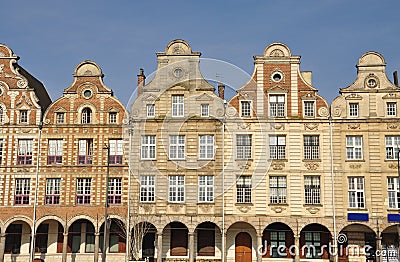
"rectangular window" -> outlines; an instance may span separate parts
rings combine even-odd
[[[199,158],[202,159],[213,159],[214,157],[214,136],[210,135],[203,135],[199,136]]]
[[[285,96],[283,95],[270,95],[269,98],[270,116],[273,117],[284,117],[285,115]]]
[[[109,123],[112,124],[116,124],[117,122],[117,113],[115,112],[110,112],[109,115]]]
[[[111,205],[117,205],[121,204],[122,200],[122,178],[109,178],[108,183],[108,204]]]
[[[321,203],[320,199],[320,195],[321,191],[320,188],[320,177],[318,176],[306,176],[304,177],[305,197],[305,204],[313,205],[315,204],[319,204]]]
[[[2,165],[3,161],[3,139],[0,139],[0,165]]]
[[[172,98],[172,116],[175,117],[180,117],[184,116],[184,96],[182,95],[173,95]]]
[[[272,231],[271,233],[270,231],[271,251],[271,257],[274,258],[286,258],[287,255],[285,251],[283,250],[279,250],[278,252],[279,247],[286,247],[286,240],[285,231]]]
[[[284,136],[270,136],[270,159],[286,159],[286,137]]]
[[[153,104],[147,104],[146,107],[147,117],[154,117],[155,115],[155,105]]]
[[[365,208],[364,186],[364,177],[349,177],[348,180],[348,185],[349,203],[349,207],[352,208]]]
[[[18,150],[17,165],[31,165],[32,163],[32,156],[33,144],[33,140],[31,139],[22,139],[18,140]]]
[[[305,232],[304,235],[305,239],[306,253],[306,258],[313,259],[318,259],[322,257],[321,246],[321,233],[317,232]]]
[[[156,136],[152,135],[144,135],[146,136],[142,136],[141,154],[141,158],[142,160],[151,159],[155,159],[156,157]]]
[[[56,114],[56,122],[57,124],[61,124],[65,123],[65,113],[59,113],[61,112],[57,113]]]
[[[249,101],[241,101],[241,116],[244,117],[250,117],[251,115],[251,102]]]
[[[386,159],[389,160],[397,160],[399,155],[400,140],[400,136],[387,136],[385,137],[386,151]]]
[[[83,205],[90,204],[91,192],[91,179],[89,178],[78,178],[77,181],[76,203],[76,204],[81,205]]]
[[[304,101],[304,117],[315,117],[315,102],[313,101]]]
[[[359,114],[359,104],[357,103],[349,103],[349,115],[352,117],[357,117]]]
[[[122,164],[123,150],[123,140],[121,139],[110,139],[109,142],[110,151],[109,154],[109,164]]]
[[[201,116],[204,117],[208,117],[209,115],[209,104],[201,104]]]
[[[399,182],[398,177],[389,177],[387,178],[388,188],[388,194],[389,204],[389,208],[396,209],[400,209],[400,195]]]
[[[60,203],[60,189],[61,179],[59,178],[50,178],[46,179],[46,189],[45,204],[48,205],[59,205]]]
[[[237,193],[237,203],[251,203],[251,176],[241,176],[237,179],[236,183]]]
[[[279,204],[286,203],[286,191],[287,193],[286,177],[284,176],[271,176],[270,179],[270,187],[269,185],[270,191],[270,203],[273,204]]]
[[[22,178],[24,179],[16,179],[15,182],[15,190],[14,205],[29,205],[30,189],[30,179]]]
[[[347,159],[350,160],[362,160],[363,156],[362,151],[362,136],[346,136],[346,151]]]
[[[200,176],[198,177],[199,189],[199,202],[213,202],[214,200],[214,176]]]
[[[63,140],[61,139],[49,139],[48,142],[48,151],[47,164],[51,165],[56,164],[60,164],[62,163],[63,145]]]
[[[93,152],[93,139],[80,139],[79,142],[79,149],[78,160],[78,164],[92,164]]]
[[[184,202],[185,198],[185,177],[180,175],[176,175],[174,176],[169,176],[169,202]]]
[[[252,136],[250,135],[237,135],[237,158],[240,159],[250,159],[252,156]]]
[[[145,176],[140,176],[140,201],[143,202],[154,202],[155,200],[155,176],[151,175],[143,175]]]
[[[169,155],[170,159],[185,159],[185,136],[183,135],[172,135],[170,136],[170,140]]]
[[[312,160],[319,159],[319,136],[311,136],[305,135],[304,138],[304,159],[308,160]]]
[[[386,108],[387,116],[396,116],[396,106],[397,108],[396,104],[398,103],[394,102],[387,102],[386,104]]]
[[[20,117],[19,122],[24,124],[28,123],[28,111],[26,110],[22,110],[18,111],[20,112]]]

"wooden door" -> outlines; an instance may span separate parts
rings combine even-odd
[[[235,240],[235,262],[251,262],[252,260],[252,241],[251,237],[248,233],[244,232],[240,232],[242,233],[237,234]]]

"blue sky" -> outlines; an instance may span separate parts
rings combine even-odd
[[[400,1],[356,0],[352,1],[336,0],[332,1],[322,0],[270,0],[192,1],[188,0],[170,1],[134,0],[108,1],[47,1],[8,1],[1,4],[2,9],[0,33],[0,42],[6,44],[21,58],[19,63],[44,83],[52,99],[56,100],[73,81],[72,73],[78,63],[88,59],[97,62],[103,70],[105,84],[114,90],[114,93],[125,105],[136,86],[136,76],[141,66],[148,75],[156,69],[156,52],[162,52],[170,40],[179,38],[187,40],[194,51],[202,51],[202,57],[222,60],[230,63],[251,74],[253,70],[253,55],[262,55],[265,47],[274,42],[282,42],[288,45],[294,55],[302,55],[301,71],[313,71],[313,84],[330,103],[338,94],[339,88],[348,86],[356,77],[356,64],[359,57],[366,51],[377,51],[385,57],[387,64],[387,76],[392,80],[392,71],[400,69],[399,39],[400,41],[399,19]]]

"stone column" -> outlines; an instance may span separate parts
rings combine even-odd
[[[256,249],[257,255],[257,261],[260,262],[262,261],[262,234],[257,234],[257,245]]]
[[[6,237],[5,233],[1,233],[3,234],[0,234],[0,262],[3,262],[4,260],[5,243],[5,239]]]
[[[381,240],[383,239],[379,236],[377,236],[376,241],[376,250],[379,252],[379,256],[377,258],[377,262],[381,262],[383,261],[382,252],[382,245]]]
[[[294,237],[295,243],[295,245],[297,248],[295,256],[295,260],[293,261],[297,262],[300,262],[300,254],[301,250],[300,243],[300,237],[299,235],[295,235]]]
[[[163,241],[162,236],[162,232],[157,232],[157,262],[162,262],[162,245]]]
[[[226,241],[227,243],[226,239],[227,241],[227,233],[225,232],[223,233],[222,233],[224,237],[223,238],[223,246],[225,250],[222,250],[221,252],[223,256],[223,258],[222,262],[226,262],[227,260],[227,246]]]
[[[95,235],[94,251],[94,262],[97,262],[98,261],[99,253],[99,245],[100,233],[98,232],[96,232]]]
[[[64,233],[63,236],[63,242],[62,257],[62,262],[66,262],[67,260],[67,254],[68,238],[68,233]]]
[[[188,242],[189,250],[189,262],[194,262],[194,253],[195,249],[194,244],[194,232],[190,232],[188,233],[189,239],[189,244]]]

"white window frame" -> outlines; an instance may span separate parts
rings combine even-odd
[[[122,203],[122,184],[123,182],[121,177],[114,177],[108,179],[108,204],[111,205],[121,205]]]
[[[397,114],[397,103],[395,102],[387,102],[386,105],[386,115],[389,116],[396,116]],[[390,107],[388,106],[391,105]]]
[[[45,201],[45,205],[59,205],[60,203],[60,198],[61,178],[47,178],[46,181],[46,188]]]
[[[27,110],[20,110],[19,113],[19,123],[22,124],[29,124],[29,111]]]
[[[155,117],[155,104],[147,104],[146,107],[146,116],[149,117]]]
[[[117,123],[118,113],[116,112],[109,112],[109,124],[115,124]]]
[[[61,139],[49,139],[48,142],[48,149],[47,164],[52,165],[58,164],[62,164],[63,148],[63,140]]]
[[[307,160],[316,160],[320,158],[319,150],[320,152],[319,136],[317,135],[304,135],[303,137],[304,155],[304,159]]]
[[[286,159],[286,136],[284,135],[272,135],[270,136],[269,137],[270,157],[270,159]]]
[[[270,197],[269,202],[272,204],[285,204],[287,201],[287,180],[286,176],[270,176],[269,183]]]
[[[93,162],[93,157],[94,153],[93,151],[94,143],[93,139],[79,139],[78,142],[78,164],[81,165],[91,165]]]
[[[123,152],[123,140],[121,139],[110,139],[109,142],[110,151],[109,152],[109,158],[108,160],[110,164],[122,164]]]
[[[33,161],[33,139],[19,139],[18,142],[18,148],[17,165],[32,165]]]
[[[65,122],[65,113],[63,112],[56,112],[56,124],[64,124]]]
[[[349,208],[364,209],[365,207],[365,196],[364,187],[365,189],[364,181],[364,177],[348,177],[348,194]]]
[[[183,117],[184,115],[184,95],[172,95],[172,117]]]
[[[252,135],[250,134],[238,134],[236,137],[236,147],[237,153],[236,155],[237,159],[251,159],[252,157]]]
[[[145,202],[150,203],[155,202],[155,176],[153,175],[141,175],[140,178],[140,202],[147,203]]]
[[[321,203],[321,180],[320,176],[304,176],[304,183],[305,203],[307,205],[320,205]]]
[[[214,202],[214,176],[208,175],[199,175],[198,178],[198,201],[202,203],[210,203]]]
[[[362,136],[354,135],[356,136],[350,135],[348,136],[346,136],[346,159],[349,160],[362,160],[363,158],[363,149]]]
[[[200,109],[200,113],[201,117],[209,117],[209,104],[201,104]]]
[[[349,116],[352,117],[358,117],[359,115],[359,103],[349,103]]]
[[[389,177],[387,178],[388,190],[388,207],[391,209],[400,209],[400,195],[399,182],[399,178],[397,177]]]
[[[91,185],[92,179],[90,178],[77,178],[76,183],[77,183],[76,188],[76,204],[79,205],[90,205],[91,203]],[[80,197],[82,200],[82,202],[79,201]]]
[[[156,159],[156,136],[154,135],[145,135],[141,137],[142,141],[141,148],[141,159],[144,160],[152,160]]]
[[[398,159],[400,143],[400,136],[385,136],[385,144],[386,160],[396,160]]]
[[[185,159],[186,151],[186,137],[183,135],[170,135],[169,139],[170,141],[169,150],[169,158],[172,159],[182,160]]]
[[[314,118],[316,116],[315,112],[316,102],[315,100],[304,100],[303,103],[303,116],[306,118]],[[309,106],[310,102],[312,104],[310,108]]]
[[[214,136],[212,135],[199,135],[199,159],[205,159],[209,160],[210,159],[214,159]]]
[[[170,176],[169,177],[169,194],[168,201],[171,203],[181,203],[185,202],[185,176],[181,175],[172,175]]]
[[[236,202],[239,203],[251,203],[252,193],[252,177],[250,176],[240,176],[237,178],[236,185]]]
[[[252,101],[248,100],[241,100],[240,103],[240,113],[241,117],[251,117],[252,115]],[[247,106],[244,106],[245,105]]]
[[[272,117],[285,117],[286,115],[286,96],[283,94],[270,94],[268,98],[269,98],[268,104],[269,110],[269,116]],[[282,100],[283,97],[283,102]]]

